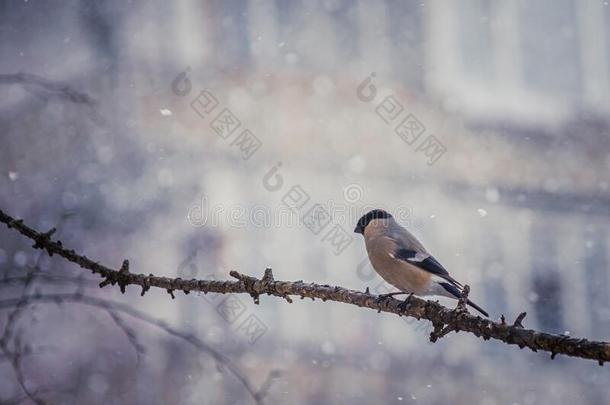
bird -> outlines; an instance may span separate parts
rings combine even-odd
[[[369,259],[375,271],[387,282],[402,292],[385,294],[387,296],[398,294],[411,294],[407,300],[413,295],[422,296],[436,295],[457,299],[461,298],[464,286],[452,277],[448,272],[424,247],[411,233],[397,222],[391,214],[381,209],[375,209],[366,213],[358,220],[354,232],[363,235]],[[486,317],[489,317],[488,313],[469,299],[466,303],[475,309]]]

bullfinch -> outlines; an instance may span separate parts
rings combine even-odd
[[[463,285],[450,276],[448,272],[424,247],[413,235],[395,221],[391,214],[381,209],[376,209],[367,213],[360,218],[354,231],[363,235],[369,259],[374,269],[384,280],[397,288],[403,293],[411,293],[419,296],[436,295],[460,299]],[[488,313],[468,299],[468,304],[487,317]]]

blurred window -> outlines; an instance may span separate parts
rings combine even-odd
[[[459,52],[461,68],[465,74],[479,80],[489,81],[493,79],[494,73],[494,66],[492,50],[492,41],[490,23],[490,15],[491,9],[490,0],[470,0],[463,3],[459,10],[459,21],[458,26],[460,38],[459,45]]]
[[[529,88],[550,95],[559,95],[578,100],[581,91],[580,50],[575,6],[572,0],[542,0],[533,2],[520,2],[518,21],[523,78],[524,85]]]
[[[568,0],[553,0],[502,2],[487,0],[467,0],[459,3],[431,3],[429,10],[427,44],[430,71],[426,78],[428,86],[449,97],[453,104],[476,120],[518,120],[535,124],[554,124],[571,118],[575,114],[584,109],[597,113],[607,113],[610,109],[610,6],[595,2]]]
[[[556,264],[557,239],[556,234],[552,228],[545,224],[540,224],[532,226],[530,241],[531,273],[532,291],[535,298],[534,307],[540,327],[545,331],[557,333],[563,332],[562,303],[562,296],[563,292],[561,279],[561,275]]]
[[[218,10],[218,23],[213,25],[219,29],[215,36],[216,48],[216,53],[222,55],[216,59],[222,61],[229,67],[233,67],[246,65],[249,61],[249,44],[247,11],[248,9],[246,0],[225,0],[215,4]]]
[[[496,234],[486,233],[480,241],[482,252],[481,264],[483,284],[482,289],[485,295],[482,306],[491,314],[505,313],[507,308],[506,289],[504,277],[504,273],[506,270],[504,266],[504,258],[502,252],[502,245],[500,240]]]
[[[387,34],[396,44],[391,53],[392,63],[394,75],[411,89],[416,90],[423,91],[424,57],[424,37],[423,24],[424,18],[423,13],[424,9],[419,2],[398,0],[386,0],[387,19],[388,23]]]
[[[586,232],[583,245],[585,273],[583,276],[586,281],[586,288],[588,303],[587,308],[590,308],[589,314],[593,333],[600,336],[607,335],[610,330],[610,306],[608,290],[609,286],[608,267],[606,252],[607,241],[605,232],[599,229],[596,229]]]

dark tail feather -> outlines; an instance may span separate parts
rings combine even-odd
[[[454,296],[459,299],[461,297],[461,293],[458,289],[458,288],[451,284],[449,283],[441,282],[437,284],[439,284],[446,290]],[[467,303],[469,305],[478,311],[486,317],[489,317],[489,314],[484,310],[476,304],[469,299],[468,298]]]
[[[467,304],[474,308],[486,317],[489,317],[489,314],[484,310],[476,304],[472,302],[472,301],[468,299]]]

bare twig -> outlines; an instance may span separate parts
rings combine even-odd
[[[58,97],[63,98],[75,103],[82,103],[92,105],[96,102],[88,95],[78,91],[64,83],[49,80],[43,77],[26,73],[20,72],[13,74],[0,74],[0,84],[20,84],[26,86],[34,86],[38,91],[43,92],[49,95],[54,95]]]
[[[40,303],[48,303],[55,304],[69,302],[102,309],[116,316],[121,313],[159,328],[169,334],[186,342],[198,350],[211,356],[219,366],[228,370],[244,387],[255,403],[262,404],[271,379],[277,377],[277,371],[273,371],[260,389],[256,390],[249,380],[229,358],[193,334],[185,333],[169,325],[163,321],[131,307],[125,304],[77,293],[53,293],[51,294],[32,294],[16,299],[10,299],[0,300],[0,309],[13,308],[18,305],[25,306]],[[117,325],[125,332],[123,324]],[[24,387],[24,392],[28,392]]]
[[[38,256],[35,264],[28,272],[23,283],[23,288],[21,296],[7,318],[0,340],[0,349],[9,361],[19,384],[27,398],[33,402],[40,405],[46,404],[46,402],[38,397],[36,393],[28,388],[26,382],[21,361],[23,354],[18,343],[15,344],[16,348],[12,351],[9,347],[9,342],[13,336],[16,323],[23,310],[27,305],[27,301],[26,297],[29,290],[35,280],[35,276],[39,271],[40,262],[43,256],[43,251]],[[44,238],[49,238],[55,231],[55,227],[52,230],[43,235]]]
[[[124,321],[118,314],[117,312],[109,308],[104,308],[115,324],[123,333],[127,338],[130,343],[133,347],[136,353],[138,366],[141,361],[141,356],[146,353],[146,349],[144,345],[140,343],[135,330],[126,323]]]
[[[143,295],[150,287],[162,288],[170,292],[180,290],[186,293],[193,291],[220,293],[248,293],[258,302],[260,295],[266,294],[284,298],[295,296],[340,302],[403,316],[430,320],[440,334],[449,324],[453,330],[468,332],[485,340],[494,339],[509,344],[552,353],[552,358],[557,354],[596,360],[601,364],[610,360],[610,343],[555,335],[524,328],[519,325],[525,315],[520,315],[514,325],[508,325],[481,318],[465,312],[448,309],[436,302],[427,301],[414,297],[405,305],[401,301],[391,298],[378,301],[377,296],[336,286],[322,285],[312,283],[281,281],[273,279],[269,268],[264,277],[260,279],[233,271],[229,274],[238,281],[192,280],[174,279],[114,270],[64,247],[60,241],[53,241],[41,233],[23,224],[22,220],[16,220],[0,210],[0,221],[35,242],[34,247],[46,250],[49,255],[56,254],[104,278],[101,286],[118,284],[123,293],[128,285],[141,286]]]
[[[57,81],[50,80],[37,75],[20,72],[12,74],[0,74],[0,85],[4,84],[7,85],[15,84],[22,85],[25,90],[39,97],[47,99],[52,97],[64,101],[75,104],[79,104],[84,107],[91,118],[95,123],[101,126],[105,125],[105,120],[97,111],[97,103],[92,97],[85,93],[78,91],[68,84]]]
[[[47,403],[38,397],[37,392],[29,389],[25,382],[25,377],[21,365],[21,357],[19,351],[11,352],[4,343],[0,345],[0,349],[6,357],[10,363],[16,375],[18,382],[26,397],[30,399],[33,402],[39,405],[44,405]]]

